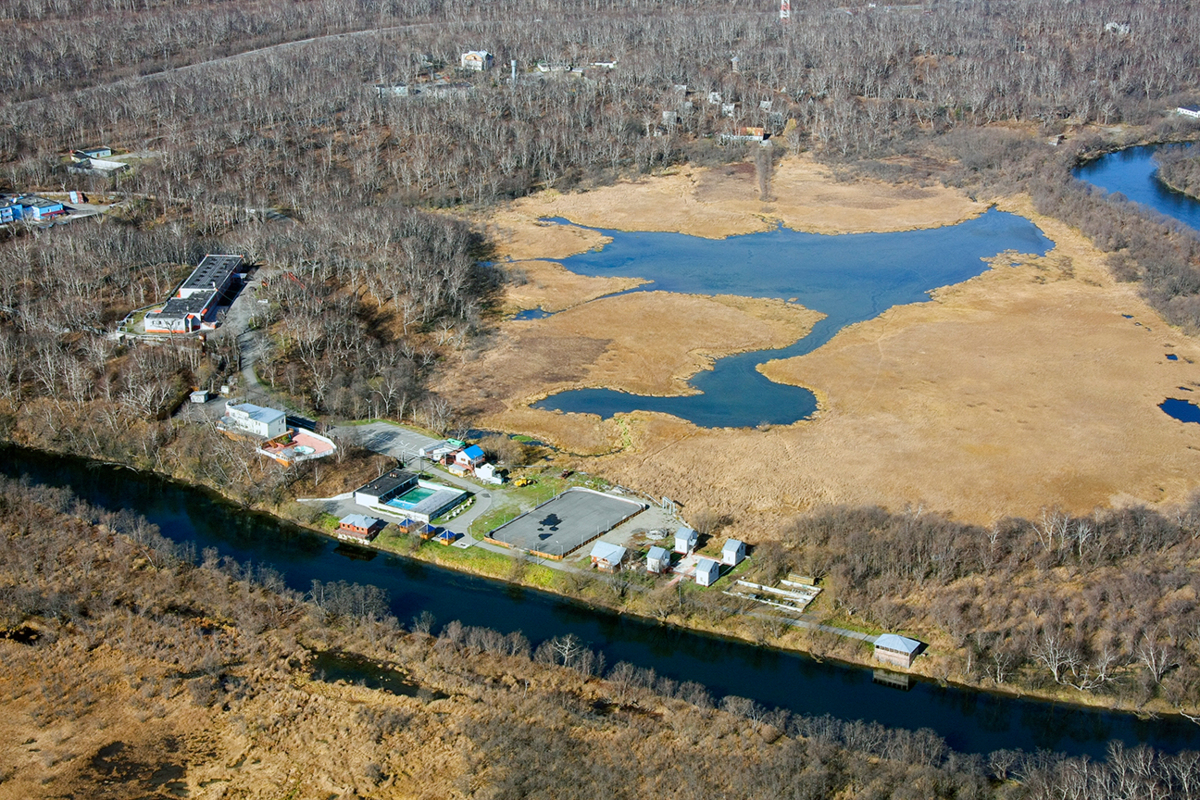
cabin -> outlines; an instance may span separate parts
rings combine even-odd
[[[746,547],[744,543],[735,539],[728,539],[724,545],[722,551],[722,563],[729,566],[737,566],[745,557],[746,551]]]
[[[626,548],[599,540],[593,547],[590,556],[592,564],[602,571],[607,572],[615,572],[619,569],[620,565],[626,554]]]
[[[339,539],[362,542],[368,542],[386,527],[386,522],[376,518],[358,514],[350,514],[340,519],[337,534]]]
[[[695,548],[698,543],[698,534],[691,528],[684,526],[676,532],[675,537],[674,552],[686,555],[691,553]]]
[[[720,573],[719,565],[716,561],[706,558],[701,558],[697,564],[695,576],[695,582],[701,586],[711,586],[718,580]]]
[[[874,656],[876,660],[886,663],[906,668],[910,668],[922,642],[895,634],[881,634],[876,640],[874,646]]]
[[[477,445],[472,445],[459,451],[455,457],[455,464],[470,470],[474,470],[485,462],[485,456],[483,450]]]
[[[670,552],[664,548],[656,546],[652,546],[647,555],[646,567],[648,572],[658,574],[662,574],[670,569],[671,557]]]

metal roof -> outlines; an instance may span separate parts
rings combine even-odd
[[[624,557],[627,549],[621,546],[602,541],[597,541],[591,552],[591,557],[607,561],[611,564],[619,563]]]
[[[648,558],[655,560],[663,560],[669,557],[669,551],[664,548],[656,546],[652,546],[648,552]]]
[[[352,526],[365,529],[369,529],[382,521],[380,519],[359,514],[350,514],[340,519],[338,524],[343,525]]]
[[[921,646],[921,642],[895,634],[887,633],[879,636],[875,642],[875,646],[890,650],[911,654]]]
[[[375,496],[382,497],[400,487],[416,481],[417,475],[403,470],[392,470],[362,486],[356,491]]]
[[[472,459],[484,457],[484,451],[477,445],[471,445],[463,450],[464,455]]]
[[[195,269],[182,285],[181,289],[202,289],[215,285],[219,287],[223,287],[231,274],[239,268],[242,262],[242,255],[230,255],[208,254],[200,262]]]
[[[710,573],[714,571],[719,572],[719,563],[714,560],[706,558],[700,558],[697,563],[696,569],[697,573],[704,572]]]
[[[249,418],[259,422],[270,423],[286,416],[285,412],[276,409],[261,407],[253,404],[245,403],[244,404],[228,406],[227,409],[237,410],[246,414]]]
[[[739,549],[744,547],[744,543],[739,540],[733,539],[728,539],[723,546],[723,552],[730,551],[736,551]]]

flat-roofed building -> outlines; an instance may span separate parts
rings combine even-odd
[[[248,403],[238,404],[227,403],[225,416],[221,419],[226,428],[248,433],[268,439],[272,439],[283,434],[287,430],[285,412]]]
[[[220,295],[215,291],[195,293],[188,296],[171,298],[160,310],[147,313],[143,321],[143,327],[146,333],[192,333],[204,327],[214,311]]]
[[[233,277],[241,268],[244,259],[239,255],[217,254],[207,254],[180,287],[176,297],[186,298],[194,294],[209,292],[223,293],[230,285]]]
[[[394,469],[380,476],[361,487],[354,492],[354,499],[357,504],[367,507],[384,504],[389,499],[416,487],[418,483],[418,476],[405,470]]]

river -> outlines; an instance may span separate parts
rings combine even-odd
[[[239,561],[267,564],[280,571],[291,588],[306,591],[314,580],[345,580],[376,585],[388,591],[393,613],[404,622],[426,609],[442,624],[454,619],[507,632],[521,630],[535,643],[570,632],[604,652],[610,665],[624,660],[679,681],[694,680],[707,686],[718,697],[731,693],[801,713],[874,721],[893,727],[934,729],[956,750],[983,753],[1002,748],[1051,749],[1074,755],[1103,756],[1108,740],[1148,744],[1167,752],[1200,748],[1200,728],[1179,718],[1144,720],[1128,714],[1066,706],[917,681],[908,692],[874,683],[872,670],[815,660],[801,655],[650,623],[591,608],[556,596],[438,568],[423,563],[347,547],[264,514],[240,510],[206,491],[121,468],[10,447],[0,452],[0,475],[27,475],[35,482],[67,487],[92,504],[111,509],[125,508],[149,518],[170,539],[216,550]]]
[[[1157,178],[1157,166],[1153,160],[1154,153],[1161,147],[1178,147],[1183,145],[1148,145],[1128,148],[1102,156],[1075,169],[1073,174],[1078,178],[1113,193],[1118,193],[1130,200],[1136,202],[1174,219],[1195,230],[1200,231],[1200,202],[1166,186]]]

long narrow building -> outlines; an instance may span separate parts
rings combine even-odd
[[[241,270],[243,259],[242,255],[219,254],[208,254],[199,263],[195,269],[160,310],[145,315],[144,328],[147,333],[190,333],[203,328],[215,328],[214,314],[221,297],[231,284],[234,276]]]

